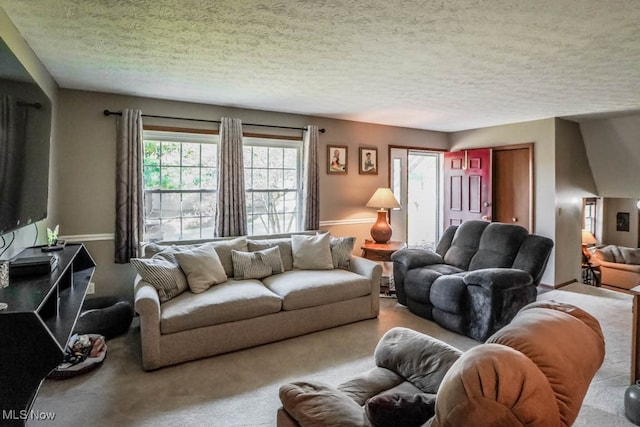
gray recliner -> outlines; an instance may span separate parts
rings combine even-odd
[[[517,312],[528,303],[535,301],[537,293],[536,287],[540,282],[553,246],[553,241],[545,237],[530,234],[525,228],[516,225],[473,220],[447,229],[434,251],[412,248],[404,249],[393,254],[395,286],[398,302],[408,307],[411,312],[435,322],[448,329],[483,342],[493,333],[510,322]]]

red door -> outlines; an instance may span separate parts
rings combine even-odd
[[[454,152],[444,152],[444,229],[451,225],[458,225],[467,220],[478,219],[490,221],[492,216],[491,187],[491,149],[477,149]]]

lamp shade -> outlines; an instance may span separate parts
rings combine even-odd
[[[597,244],[597,241],[594,236],[590,231],[582,229],[582,235],[581,240],[582,238],[582,244],[586,245],[590,245]]]
[[[366,205],[368,207],[372,207],[382,209],[389,209],[400,208],[400,205],[390,189],[388,188],[378,188],[373,195],[369,200]]]

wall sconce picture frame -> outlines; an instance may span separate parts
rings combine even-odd
[[[359,147],[359,174],[376,175],[378,174],[378,169],[377,148]]]
[[[347,174],[348,160],[348,146],[344,145],[331,145],[331,144],[327,146],[327,174]]]

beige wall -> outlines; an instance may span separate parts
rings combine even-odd
[[[556,227],[555,244],[556,254],[561,254],[562,260],[556,258],[556,269],[555,274],[556,284],[566,283],[574,279],[578,280],[581,276],[581,263],[582,259],[581,250],[582,204],[583,197],[595,196],[597,192],[596,186],[588,164],[587,156],[579,126],[577,123],[561,119],[555,119],[556,140],[555,144],[556,158]]]
[[[6,15],[4,10],[0,8],[0,37],[5,42],[25,68],[52,101],[52,132],[50,158],[50,164],[54,164],[56,153],[55,145],[56,137],[56,126],[55,119],[57,108],[58,87],[46,69]],[[13,243],[3,255],[3,259],[11,258],[25,248],[44,241],[46,227],[49,223],[49,219],[36,223],[38,230],[32,225],[24,227],[13,233],[4,236],[6,243],[12,240],[12,234],[15,238]],[[50,172],[49,183],[48,219],[52,215],[56,198],[56,183]]]
[[[450,147],[451,151],[475,148],[490,147],[528,143],[534,143],[534,220],[533,229],[535,233],[551,238],[555,241],[556,232],[555,209],[555,165],[556,159],[554,118],[535,121],[457,132],[450,134]],[[562,256],[554,249],[541,283],[552,285],[558,283],[555,276],[556,264],[562,260]]]
[[[640,113],[621,117],[586,121],[580,124],[588,157],[589,162],[598,190],[598,194],[602,197],[627,198],[640,198],[640,175],[638,171],[640,163],[640,146],[638,139],[640,132]]]
[[[621,198],[602,198],[603,206],[603,233],[601,241],[602,244],[611,244],[634,248],[638,247],[638,209],[636,204],[639,199]],[[629,213],[629,232],[617,231],[616,226],[616,218],[618,212],[625,212]]]
[[[100,295],[120,295],[131,298],[133,272],[129,265],[114,265],[113,260],[113,236],[115,219],[115,155],[116,117],[103,117],[103,109],[118,111],[124,108],[138,108],[149,114],[220,120],[221,116],[238,117],[246,123],[269,124],[298,127],[314,124],[327,130],[320,137],[320,213],[321,227],[337,235],[352,235],[357,237],[356,253],[365,238],[376,215],[375,210],[363,206],[378,186],[388,186],[388,145],[402,145],[444,149],[448,146],[446,134],[441,133],[290,114],[232,108],[190,103],[62,89],[59,95],[58,125],[59,129],[58,148],[59,154],[54,170],[59,194],[55,218],[64,236],[74,236],[84,242],[98,265],[95,277],[96,293]],[[348,145],[349,169],[347,175],[326,175],[326,144]],[[378,147],[379,175],[358,175],[358,146]],[[194,122],[165,121],[145,119],[146,124],[171,124],[175,126],[195,126]],[[248,131],[265,132],[264,128],[244,128]]]

